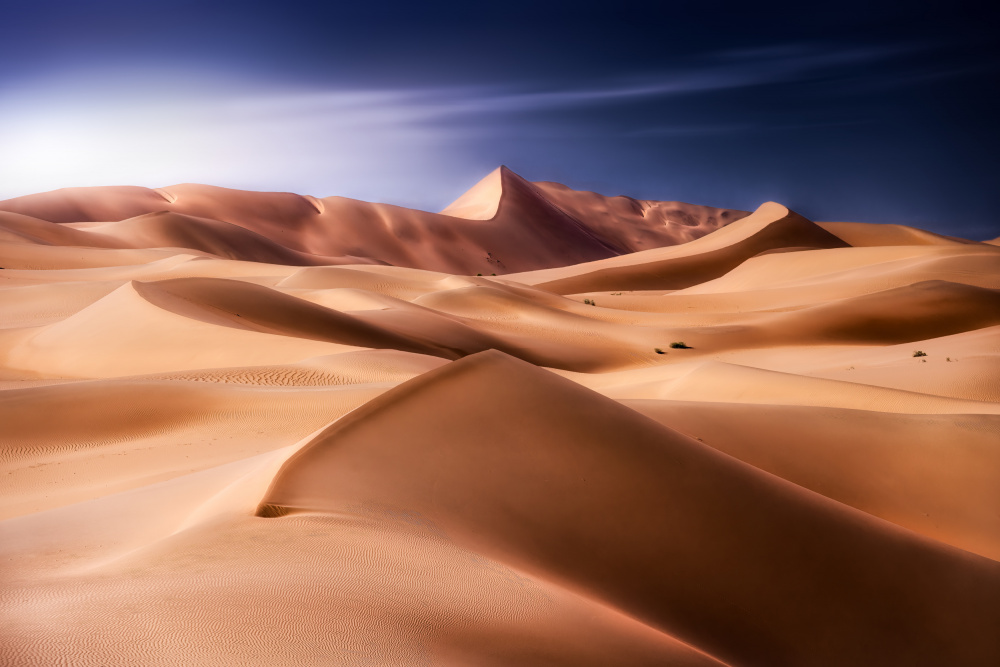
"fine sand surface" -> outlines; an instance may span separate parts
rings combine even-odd
[[[0,665],[927,665],[992,666],[1000,663],[1000,247],[896,225],[813,222],[772,201],[751,213],[574,191],[556,183],[529,183],[502,166],[438,214],[345,199],[236,191],[197,185],[68,189],[0,203]]]

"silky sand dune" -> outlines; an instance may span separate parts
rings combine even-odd
[[[330,342],[286,336],[279,333],[265,333],[250,327],[231,326],[230,313],[215,314],[212,310],[192,307],[187,312],[203,317],[191,317],[159,306],[145,297],[155,290],[129,283],[88,307],[62,321],[36,329],[25,329],[7,353],[8,364],[12,367],[71,377],[110,377],[217,366],[256,365],[299,361],[306,358],[346,350],[350,347]],[[81,346],[88,351],[80,355]]]
[[[311,387],[292,393],[275,388],[160,381],[103,381],[4,391],[0,397],[0,410],[5,428],[0,440],[5,488],[11,495],[0,511],[5,518],[57,507],[160,481],[278,448],[318,428],[386,390],[393,383],[373,383],[342,386]],[[45,419],[45,415],[58,415],[58,419]]]
[[[130,247],[126,242],[113,238],[106,238],[94,235],[66,224],[59,224],[12,212],[2,211],[0,215],[0,240],[5,242],[44,245],[57,245],[66,246],[123,248]]]
[[[139,187],[124,186],[120,187],[82,188],[66,188],[46,193],[29,195],[0,202],[0,209],[31,216],[54,223],[67,223],[87,221],[101,221],[120,220],[161,210],[171,203],[169,197],[155,190]]]
[[[443,349],[400,336],[346,314],[286,295],[268,288],[239,281],[205,278],[198,278],[159,281],[155,283],[131,283],[135,291],[150,303],[187,318],[237,329],[284,336],[289,338],[322,341],[360,347],[390,348],[436,355],[448,354]]]
[[[575,191],[559,183],[544,182],[535,184],[544,197],[583,223],[602,238],[631,252],[691,241],[734,221],[747,216],[749,212],[675,202],[638,200],[626,196],[608,197],[593,192]]]
[[[814,300],[828,300],[830,295],[862,294],[929,280],[940,280],[993,288],[1000,287],[997,281],[1000,253],[981,245],[974,246],[924,247],[909,247],[903,246],[820,250],[754,257],[723,276],[682,290],[684,294],[701,294],[758,291],[807,287]]]
[[[188,184],[153,190],[142,188],[72,188],[0,202],[0,210],[53,223],[128,221],[71,231],[96,233],[102,238],[86,245],[107,247],[174,247],[199,250],[227,258],[301,265],[371,262],[463,273],[498,274],[579,263],[643,249],[681,243],[714,230],[746,213],[673,202],[635,202],[636,209],[622,209],[623,198],[606,198],[605,215],[593,206],[595,193],[579,193],[549,184],[534,185],[502,166],[439,214],[337,197],[319,199],[288,193],[259,193]],[[22,220],[11,222],[11,233],[30,233],[31,226]],[[8,227],[0,217],[0,233]]]
[[[715,402],[735,402],[761,404],[799,405],[876,410],[893,413],[910,413],[997,414],[1000,409],[995,403],[958,399],[900,389],[895,389],[842,380],[833,380],[708,360],[667,381],[649,380],[637,383],[625,383],[604,388],[601,392],[616,398],[666,398]]]
[[[592,595],[729,661],[840,664],[874,654],[863,650],[878,634],[882,658],[920,663],[1000,657],[991,621],[999,611],[1000,565],[901,530],[769,476],[643,418],[619,404],[496,352],[469,357],[400,386],[341,420],[287,462],[263,500],[259,515],[277,516],[302,510],[349,514],[354,507],[381,506],[386,514],[407,512],[462,545]],[[855,597],[877,582],[886,595],[858,609]],[[413,430],[429,411],[447,417],[432,428]],[[915,622],[941,630],[914,637],[903,629]],[[819,596],[825,604],[804,614],[803,605]],[[726,605],[711,605],[712,591],[726,599]],[[910,575],[913,570],[935,573],[926,579]],[[960,627],[965,641],[953,639]]]
[[[140,266],[183,253],[197,254],[185,249],[116,249],[62,246],[52,248],[31,244],[16,244],[0,243],[0,261],[5,269],[48,270],[59,270],[97,268],[112,268],[124,266]]]
[[[775,316],[769,324],[773,339],[781,340],[781,329],[817,342],[831,340],[890,344],[921,340],[986,327],[1000,323],[1000,290],[989,289],[940,281],[923,281],[914,284],[859,297],[832,302]]]
[[[852,246],[858,247],[871,246],[951,245],[975,244],[974,241],[959,238],[940,235],[935,233],[903,225],[887,224],[877,224],[842,222],[818,222],[820,226],[837,236]]]
[[[157,665],[266,663],[280,665],[309,664],[568,664],[599,665],[625,660],[628,664],[702,666],[722,664],[698,651],[615,610],[460,547],[407,516],[394,517],[372,512],[349,517],[303,516],[277,524],[241,512],[249,497],[256,495],[288,451],[278,451],[131,492],[5,523],[3,547],[15,544],[34,557],[17,559],[5,581],[8,590],[37,600],[33,616],[22,614],[5,623],[4,657],[21,662],[40,662],[67,652],[102,662],[138,662]],[[101,534],[64,531],[57,542],[46,541],[50,529],[92,515],[107,517]],[[39,571],[67,573],[75,582],[71,588],[31,576]],[[123,603],[123,594],[136,602],[140,590],[144,621],[137,627],[133,606]],[[102,620],[102,633],[79,632],[96,613]],[[45,548],[57,544],[73,544],[73,554],[53,554]],[[101,633],[132,637],[130,642],[104,642]],[[81,571],[80,561],[101,564]]]
[[[1000,398],[1000,327],[989,327],[923,341],[912,344],[849,350],[804,364],[800,362],[796,365],[799,371],[818,377],[845,379],[880,386],[906,389],[917,392],[996,403]],[[918,350],[927,356],[914,357]]]
[[[86,233],[107,238],[109,243],[127,243],[129,247],[144,248],[182,248],[201,251],[222,258],[278,264],[303,265],[332,263],[336,262],[290,249],[256,233],[232,224],[209,219],[162,211],[120,221],[89,227]],[[350,263],[345,260],[335,263]]]
[[[996,440],[1000,435],[1000,415],[951,415],[901,414],[836,408],[659,400],[626,400],[625,405],[703,443],[796,484],[932,538],[1000,561],[1000,518],[995,511],[1000,495],[992,473],[1000,464]],[[885,482],[891,470],[892,484]]]
[[[159,188],[71,188],[0,203],[0,665],[832,665],[996,665],[1000,658],[1000,248],[903,226],[813,222],[772,201],[749,213],[668,201],[639,201],[528,181],[501,166],[438,214],[342,198],[250,192],[190,184]]]
[[[562,294],[612,290],[680,289],[721,276],[748,259],[765,251],[786,248],[829,248],[847,246],[843,241],[779,204],[768,202],[747,217],[704,237],[680,246],[648,251],[592,263],[513,276],[516,280]]]

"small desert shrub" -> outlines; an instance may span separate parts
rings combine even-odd
[[[588,304],[588,306],[591,302],[592,301],[588,298],[586,299],[584,299],[584,304]]]
[[[915,357],[924,357],[928,354],[922,351],[918,350],[914,352],[912,356]]]
[[[584,299],[584,303],[589,305],[596,306],[596,301],[589,299]]]
[[[270,504],[262,504],[257,508],[256,516],[263,518],[277,518],[282,517],[290,513],[291,509],[285,506]]]
[[[690,346],[686,345],[683,341],[675,341],[670,344],[670,348],[677,349],[690,349]]]
[[[477,273],[477,276],[480,277],[484,274],[481,273]]]
[[[658,354],[667,354],[660,348],[654,348],[654,351]]]

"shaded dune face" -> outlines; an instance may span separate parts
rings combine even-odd
[[[351,316],[285,295],[266,288],[237,281],[189,278],[164,281],[151,284],[134,283],[136,291],[153,304],[192,319],[215,323],[222,321],[228,326],[290,337],[377,348],[390,348],[428,354],[446,354],[444,350],[420,343],[368,324]]]
[[[763,474],[580,387],[499,353],[482,353],[410,381],[340,421],[293,457],[276,477],[258,512],[271,517],[291,511],[350,512],[352,507],[376,505],[435,524],[453,541],[594,595],[722,658],[741,664],[836,664],[873,658],[870,646],[877,637],[882,658],[926,665],[927,654],[977,660],[997,648],[991,627],[1000,610],[995,594],[1000,584],[1000,569],[995,562],[941,546]],[[863,609],[855,607],[859,594],[876,585],[882,594]],[[914,638],[906,628],[917,626],[935,629]],[[431,413],[436,425],[418,426]],[[960,628],[965,640],[954,641]]]
[[[576,191],[557,183],[544,182],[534,184],[545,198],[583,223],[596,234],[611,244],[631,252],[691,241],[748,215],[748,212],[694,205],[681,202],[638,200],[626,196],[608,197],[592,192]]]
[[[923,340],[1000,324],[1000,290],[940,281],[922,281],[908,286],[891,289],[863,296],[831,302],[778,317],[768,325],[773,339],[781,338],[782,331],[795,331],[797,336],[820,341],[845,341],[889,344]]]
[[[554,183],[531,183],[500,167],[439,214],[341,198],[243,192],[205,186],[69,189],[0,203],[0,664],[285,665],[682,665],[689,666],[1000,665],[1000,247],[892,225],[815,223],[772,201],[746,212],[578,192]]]

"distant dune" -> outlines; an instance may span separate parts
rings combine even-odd
[[[489,275],[568,265],[691,240],[747,215],[743,212],[672,202],[640,202],[624,197],[603,197],[550,184],[531,184],[505,167],[500,167],[439,214],[337,197],[319,199],[286,193],[259,193],[188,184],[154,190],[132,187],[71,188],[0,202],[0,210],[20,215],[0,215],[0,233],[45,243],[114,248],[185,248],[224,258],[302,266],[318,264],[381,263],[453,273]],[[44,223],[73,223],[73,230],[56,231]],[[78,223],[116,223],[96,225]]]
[[[896,225],[812,221],[773,201],[748,212],[575,191],[555,183],[530,183],[501,166],[438,214],[341,198],[236,191],[208,186],[73,188],[0,202],[0,665],[385,665],[996,666],[1000,655],[1000,247]]]

